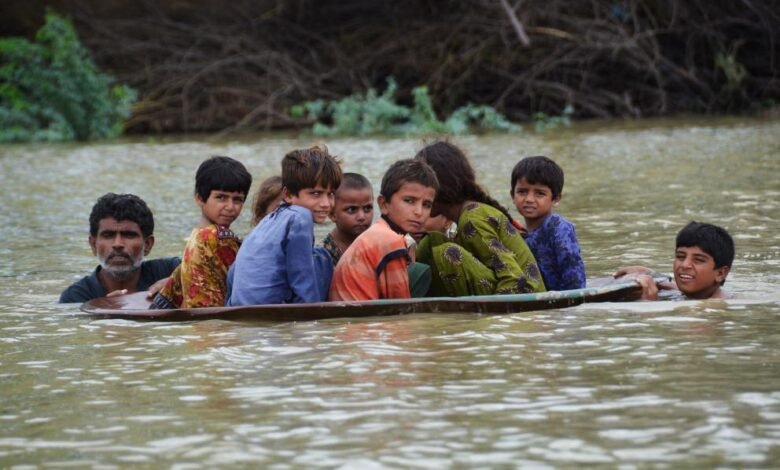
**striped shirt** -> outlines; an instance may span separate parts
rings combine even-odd
[[[409,258],[404,236],[393,231],[384,219],[380,219],[355,240],[344,253],[336,266],[330,290],[330,300],[367,300],[411,297],[407,266]]]

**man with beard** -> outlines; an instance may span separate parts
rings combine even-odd
[[[149,254],[154,244],[154,222],[152,212],[141,198],[132,194],[121,194],[107,193],[99,198],[93,207],[89,218],[90,226],[89,245],[101,264],[92,273],[79,280],[64,290],[60,297],[60,303],[85,302],[97,297],[117,295],[148,290],[158,281],[167,278],[180,262],[178,257],[156,259],[144,261],[144,257]]]

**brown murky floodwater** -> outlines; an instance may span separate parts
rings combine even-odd
[[[586,304],[575,308],[499,316],[426,315],[358,321],[338,320],[303,323],[244,323],[221,321],[168,324],[89,319],[74,305],[55,305],[60,290],[96,265],[87,245],[87,215],[96,197],[107,191],[137,193],[146,199],[156,214],[157,256],[178,254],[199,214],[191,196],[195,168],[209,154],[226,154],[244,161],[258,181],[277,171],[279,158],[289,149],[313,143],[313,139],[263,136],[223,140],[134,140],[83,145],[0,145],[0,222],[4,235],[0,250],[0,467],[149,467],[206,468],[230,466],[259,467],[422,468],[598,465],[612,467],[777,467],[780,462],[780,122],[725,118],[583,124],[555,133],[461,138],[485,186],[503,202],[510,203],[508,174],[516,161],[524,155],[545,154],[559,161],[567,175],[560,212],[576,224],[589,278],[607,274],[622,264],[646,264],[670,272],[675,232],[692,218],[726,226],[735,237],[738,253],[726,287],[739,298],[727,301]],[[422,145],[419,139],[345,139],[326,142],[348,170],[363,173],[377,185],[385,168],[395,159],[410,157]],[[234,228],[248,232],[247,210]]]

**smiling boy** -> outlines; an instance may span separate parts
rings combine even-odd
[[[658,289],[676,289],[688,299],[727,298],[732,297],[722,288],[730,271],[733,261],[735,250],[733,239],[726,230],[718,226],[694,221],[689,223],[677,234],[676,241],[675,258],[673,263],[674,283],[656,285],[650,274],[652,270],[643,266],[631,266],[620,268],[613,276],[617,278],[628,274],[639,273],[635,280],[643,287],[642,300],[658,300]]]
[[[330,300],[364,300],[411,297],[408,265],[414,261],[414,239],[410,234],[422,232],[429,216],[439,184],[434,172],[427,164],[418,160],[408,159],[395,162],[387,171],[382,180],[380,194],[376,200],[383,216],[355,240],[344,253],[336,267],[330,289]]]
[[[316,302],[326,300],[333,268],[329,255],[320,247],[314,248],[313,223],[322,224],[327,220],[333,206],[334,190],[340,185],[342,174],[339,162],[324,146],[293,150],[282,158],[282,204],[256,226],[241,246],[228,280],[229,292],[226,302],[227,306]]]

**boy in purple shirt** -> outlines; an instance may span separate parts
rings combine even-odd
[[[564,180],[563,170],[552,160],[543,156],[525,157],[518,162],[512,171],[510,192],[518,212],[524,217],[529,235],[524,239],[535,257],[547,290],[557,291],[582,288],[586,287],[585,267],[582,259],[573,224],[558,214],[551,212],[561,199]]]

